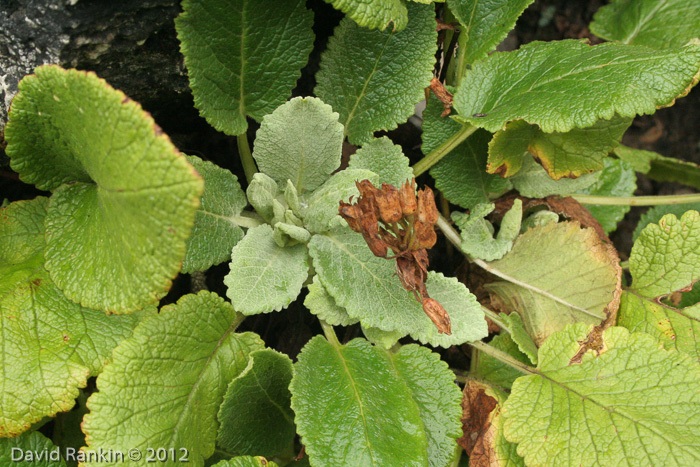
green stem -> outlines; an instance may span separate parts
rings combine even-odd
[[[477,342],[469,342],[468,344],[480,351],[495,358],[500,361],[525,374],[531,375],[538,374],[536,369],[517,360],[506,353],[478,340]]]
[[[620,267],[624,270],[628,270],[629,268],[629,260],[625,260],[627,261],[621,261],[620,263]]]
[[[488,318],[501,328],[510,334],[511,334],[511,331],[507,324],[502,321],[499,314],[483,306],[482,305],[482,310],[487,318]]]
[[[466,52],[468,48],[467,46],[469,38],[469,36],[466,31],[462,31],[458,39],[457,51],[457,55],[455,65],[453,86],[458,87],[461,82],[463,75],[466,70]]]
[[[700,194],[671,195],[663,196],[642,196],[620,197],[614,197],[579,194],[566,195],[573,198],[581,204],[592,205],[625,206],[647,206],[664,205],[688,203],[700,202]]]
[[[416,177],[427,171],[438,162],[452,150],[474,133],[478,128],[468,124],[464,124],[457,132],[413,166],[413,172]]]
[[[339,348],[341,345],[338,339],[332,326],[327,323],[323,320],[319,320],[326,338],[334,347]]]
[[[254,160],[252,156],[246,133],[244,133],[236,137],[239,154],[248,184],[252,181],[253,177],[258,171]]]

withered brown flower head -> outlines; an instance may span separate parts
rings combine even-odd
[[[443,307],[436,300],[429,298],[425,284],[427,277],[428,260],[427,249],[433,247],[437,239],[434,227],[439,217],[432,190],[428,187],[415,192],[415,179],[405,183],[398,189],[391,185],[384,183],[380,189],[376,187],[367,179],[356,183],[360,195],[354,205],[340,201],[339,213],[348,223],[351,229],[361,234],[375,256],[396,260],[397,274],[404,288],[414,293],[415,298],[423,305],[424,312],[433,322],[441,333],[451,334],[451,326],[449,317]],[[393,252],[393,256],[387,257],[389,249]]]

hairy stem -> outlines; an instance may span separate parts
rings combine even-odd
[[[519,371],[525,374],[531,375],[534,374],[538,374],[536,369],[517,360],[506,353],[480,341],[476,342],[469,342],[468,344],[483,353],[489,355]]]
[[[254,160],[252,156],[246,133],[244,133],[236,137],[239,154],[246,178],[249,184],[252,181],[253,177],[258,171]]]
[[[338,339],[332,326],[327,323],[323,320],[319,320],[326,338],[334,347],[339,348],[341,345]]]
[[[700,202],[700,194],[669,195],[663,196],[639,196],[623,197],[601,196],[581,194],[566,195],[573,198],[580,203],[588,205],[644,206],[665,205]]]
[[[416,177],[427,171],[438,162],[452,150],[474,133],[478,128],[468,124],[464,124],[458,131],[413,166],[413,172]]]

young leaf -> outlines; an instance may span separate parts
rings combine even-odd
[[[51,459],[58,450],[54,444],[40,432],[34,431],[15,438],[0,438],[0,464],[5,466],[28,467],[67,467],[66,462],[60,457],[56,460]],[[18,454],[22,456],[21,460],[18,460]]]
[[[228,384],[245,369],[250,352],[264,348],[259,337],[252,333],[236,334],[235,330],[241,320],[229,304],[213,293],[201,292],[196,295],[186,295],[175,304],[164,307],[159,314],[144,321],[135,331],[133,337],[122,342],[114,351],[111,362],[97,380],[98,391],[89,398],[88,407],[91,411],[84,419],[83,426],[89,451],[113,449],[125,452],[131,448],[139,448],[144,454],[147,448],[188,448],[190,462],[201,467],[205,458],[213,454],[217,428],[216,414],[223,400]],[[143,465],[126,459],[125,466]],[[85,467],[96,466],[100,463],[87,463]]]
[[[594,16],[594,20],[590,25],[591,32],[597,36],[605,39],[618,41],[628,44],[643,45],[659,49],[665,49],[683,46],[691,39],[698,37],[700,29],[700,4],[681,0],[616,0],[600,8]]]
[[[236,457],[216,463],[213,467],[278,467],[278,465],[274,462],[267,460],[263,457],[239,456],[241,457]]]
[[[700,279],[700,213],[691,210],[686,212],[680,219],[671,214],[663,217],[658,224],[650,224],[645,227],[632,249],[630,257],[630,272],[633,278],[632,288],[641,295],[645,297],[656,297],[669,294],[680,289],[687,287]]]
[[[558,180],[553,180],[543,167],[535,161],[531,155],[526,153],[522,155],[522,168],[513,176],[509,179],[512,183],[514,188],[523,196],[533,198],[542,198],[552,195],[567,195],[586,188],[592,185],[602,176],[600,171],[584,174],[577,178],[562,178]]]
[[[275,215],[274,205],[279,191],[277,184],[272,178],[263,173],[257,172],[253,177],[248,186],[246,192],[248,200],[257,213],[270,223]]]
[[[474,207],[469,215],[454,213],[453,218],[460,229],[461,242],[460,249],[471,257],[492,261],[501,258],[511,250],[514,241],[520,233],[522,217],[522,203],[521,199],[516,199],[511,209],[504,215],[501,226],[496,238],[493,237],[493,226],[484,217],[494,210],[495,204],[481,204]]]
[[[224,279],[224,283],[228,287],[227,294],[236,310],[247,315],[279,311],[289,305],[299,294],[308,274],[308,251],[306,246],[302,244],[281,248],[273,238],[273,230],[267,223],[248,230],[244,238],[233,248],[229,274]]]
[[[407,181],[411,180],[414,176],[413,171],[409,165],[409,159],[404,156],[400,146],[392,143],[390,139],[384,136],[370,141],[357,150],[350,158],[348,169],[363,169],[371,171],[379,176],[377,182],[390,184],[398,188]]]
[[[315,93],[339,113],[350,143],[359,145],[369,142],[374,131],[383,129],[388,130],[394,128],[413,114],[415,104],[424,98],[424,89],[429,85],[435,61],[436,43],[437,36],[434,9],[429,5],[408,3],[409,26],[402,31],[381,31],[364,29],[349,18],[343,19],[328,44],[328,48],[322,57]]]
[[[313,190],[322,184],[340,165],[343,137],[343,126],[338,121],[338,114],[319,99],[311,97],[297,97],[279,107],[272,113],[264,117],[260,128],[257,133],[253,155],[261,171],[276,181],[281,189],[285,189],[288,179],[292,182],[299,194]]]
[[[691,162],[664,156],[655,152],[635,149],[622,145],[620,145],[615,148],[614,152],[616,156],[632,165],[635,171],[646,174],[648,178],[659,181],[678,182],[695,188],[700,189],[700,166]]]
[[[308,308],[311,313],[315,315],[320,319],[333,326],[348,326],[359,321],[350,317],[345,309],[337,305],[334,299],[327,291],[320,281],[318,275],[314,275],[313,281],[308,287],[308,293],[304,301],[304,305]]]
[[[479,352],[472,377],[483,379],[509,390],[513,383],[522,373],[499,360],[485,353]],[[527,365],[532,364],[527,355],[521,352],[518,345],[514,342],[510,334],[506,332],[501,332],[490,341],[489,345],[509,355],[515,359]]]
[[[259,121],[288,98],[312,49],[314,36],[312,30],[313,14],[307,10],[303,0],[292,0],[281,3],[263,3],[250,0],[182,0],[183,11],[175,22],[196,106],[211,125],[217,129],[231,135],[244,134],[247,128],[246,115]]]
[[[588,128],[575,128],[566,132],[545,133],[536,126],[521,120],[508,123],[505,130],[497,131],[489,145],[488,173],[501,173],[507,178],[519,171],[523,161],[523,154],[528,151],[536,158],[554,180],[578,177],[583,174],[603,169],[605,158],[614,147],[618,145],[622,136],[631,123],[631,119],[615,116],[609,120],[600,120]]]
[[[590,350],[583,355],[581,363],[572,365],[570,361],[578,353],[591,328],[579,322],[550,337],[539,352],[539,364],[535,375],[521,377],[514,383],[511,395],[503,407],[506,439],[518,444],[518,453],[525,458],[526,465],[550,466],[573,465],[620,465],[654,465],[677,466],[696,465],[700,460],[700,438],[697,427],[700,422],[700,366],[684,353],[662,350],[652,337],[643,333],[630,334],[625,328],[614,327],[604,331],[597,358]]]
[[[383,30],[393,23],[392,30],[397,31],[405,28],[408,22],[408,14],[406,6],[402,0],[365,0],[361,1],[353,0],[326,0],[326,2],[332,4],[334,8],[340,10],[360,26],[366,27],[372,29],[378,29]]]
[[[643,47],[612,43],[591,46],[583,41],[564,40],[552,42],[532,42],[513,52],[496,53],[477,63],[465,74],[460,87],[454,97],[454,106],[463,120],[493,132],[504,129],[508,121],[521,120],[538,125],[545,133],[569,131],[575,127],[582,128],[591,126],[601,119],[611,119],[616,113],[623,117],[632,117],[638,114],[651,114],[659,107],[671,105],[677,97],[685,95],[696,82],[696,75],[700,66],[700,47],[694,45],[678,49],[658,51]]]
[[[579,322],[598,324],[609,314],[617,312],[620,290],[621,270],[616,252],[611,246],[601,241],[592,228],[581,228],[578,222],[563,222],[534,227],[518,237],[511,251],[503,259],[490,263],[493,268],[514,278],[523,284],[504,281],[490,283],[485,286],[504,311],[520,313],[527,330],[539,347],[553,333],[562,329],[568,324]]]
[[[278,454],[293,443],[295,433],[294,416],[290,407],[291,396],[288,387],[292,379],[292,362],[287,356],[270,349],[253,351],[247,366],[229,385],[218,413],[220,425],[217,438],[217,444],[229,453],[266,456],[270,457]]]
[[[533,0],[498,0],[494,1],[472,0],[448,0],[449,9],[459,21],[463,27],[460,34],[466,34],[468,39],[464,53],[466,63],[472,64],[476,61],[482,59],[500,43],[514,27],[517,19]]]
[[[700,203],[683,203],[681,204],[664,205],[654,206],[642,215],[633,233],[632,239],[636,242],[645,227],[650,224],[658,224],[663,217],[668,214],[672,214],[679,218],[686,212],[690,210],[694,210],[700,212]]]
[[[538,352],[537,347],[529,334],[528,334],[521,316],[516,312],[512,312],[507,315],[501,315],[508,328],[508,332],[514,343],[515,342],[520,352],[521,352],[527,356],[531,363],[537,364],[538,358]]]
[[[612,196],[621,197],[632,196],[637,187],[635,172],[629,164],[623,161],[607,158],[603,160],[605,166],[601,173],[597,181],[588,187],[577,191],[578,193],[582,193],[603,196]],[[608,234],[616,229],[618,222],[622,220],[625,214],[630,211],[630,206],[611,206],[587,205],[586,207],[601,225],[606,234]]]
[[[72,408],[79,388],[86,386],[88,376],[99,374],[114,348],[121,340],[130,336],[133,329],[146,312],[123,316],[107,316],[103,311],[85,308],[67,299],[52,281],[44,267],[44,220],[48,199],[40,197],[32,201],[17,201],[0,210],[0,347],[4,350],[0,357],[0,398],[3,402],[0,412],[0,437],[16,436],[43,418]]]
[[[364,326],[373,327],[386,331],[398,331],[404,335],[409,334],[421,342],[444,347],[481,339],[487,335],[487,327],[480,306],[473,295],[458,281],[433,272],[428,272],[427,290],[430,296],[440,302],[450,317],[452,324],[452,335],[440,334],[411,293],[405,290],[396,276],[395,262],[374,256],[361,236],[347,229],[333,231],[327,234],[314,236],[308,245],[319,279],[339,306],[344,307],[349,316],[360,320]]]
[[[228,259],[233,246],[244,237],[243,230],[234,222],[233,218],[239,215],[248,202],[241,188],[235,175],[228,171],[194,156],[188,156],[187,159],[204,179],[205,183],[204,192],[200,201],[200,206],[195,216],[195,223],[190,237],[187,242],[187,251],[183,264],[182,273],[205,270]]]
[[[36,74],[24,78],[13,103],[5,133],[12,165],[24,181],[55,192],[50,203],[46,220],[46,266],[53,280],[66,296],[84,306],[120,313],[129,313],[156,302],[167,293],[173,277],[179,272],[203,187],[202,180],[141,107],[91,73],[61,69],[55,65],[36,68]]]

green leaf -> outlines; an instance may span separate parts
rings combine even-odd
[[[454,0],[448,0],[448,5],[451,11],[463,27],[460,34],[466,34],[468,39],[466,43],[465,62],[471,64],[483,58],[501,42],[514,27],[517,19],[522,13],[534,0]]]
[[[387,183],[398,188],[404,183],[411,180],[414,176],[413,171],[409,165],[409,159],[404,156],[400,146],[394,145],[390,139],[384,136],[384,137],[373,139],[364,145],[354,154],[350,156],[348,169],[363,169],[371,171],[379,176],[378,182],[383,183]]]
[[[695,188],[700,189],[700,167],[694,163],[664,156],[655,152],[635,149],[621,145],[614,150],[615,155],[621,159],[631,164],[636,171],[646,174],[648,178],[659,181],[678,182]]]
[[[405,28],[408,22],[408,14],[406,6],[402,0],[326,0],[326,2],[332,4],[334,8],[338,9],[344,13],[358,25],[372,29],[379,29],[383,31],[393,22],[392,31],[400,30]]]
[[[643,45],[660,49],[665,49],[683,46],[691,39],[697,38],[700,30],[700,4],[681,0],[614,0],[609,4],[601,7],[594,16],[594,20],[589,26],[592,33],[607,40],[614,40],[629,44]]]
[[[632,288],[641,295],[647,297],[655,297],[666,295],[689,286],[700,279],[700,213],[691,210],[686,212],[680,219],[671,214],[665,216],[656,224],[650,224],[645,227],[640,236],[634,244],[630,257],[630,272],[633,279]]]
[[[320,281],[318,275],[314,275],[313,281],[308,287],[308,293],[303,303],[311,313],[315,315],[320,319],[333,326],[349,326],[359,321],[350,317],[345,309],[337,305],[334,299],[327,291]]]
[[[653,223],[658,224],[662,217],[668,214],[672,214],[679,218],[686,212],[690,210],[700,211],[700,202],[698,203],[688,203],[668,205],[662,205],[654,206],[642,215],[633,233],[633,242],[637,240],[646,226]]]
[[[688,354],[696,360],[700,361],[700,344],[697,338],[700,333],[700,304],[681,309],[677,309],[660,303],[655,300],[640,296],[628,291],[622,293],[621,305],[618,314],[618,325],[626,328],[633,332],[645,332],[652,335],[667,349],[675,349]]]
[[[36,184],[40,189],[55,190],[49,206],[46,221],[46,266],[53,280],[68,298],[85,306],[120,313],[128,313],[155,303],[168,292],[173,277],[179,272],[203,187],[202,180],[141,107],[91,73],[46,66],[36,68],[36,74],[24,78],[13,103],[5,133],[12,165],[24,181]]]
[[[313,190],[322,184],[340,165],[343,137],[343,126],[338,121],[338,114],[333,111],[330,106],[313,97],[297,97],[275,109],[271,114],[264,117],[260,128],[257,132],[253,154],[260,171],[277,181],[280,188],[286,187],[287,181],[291,180],[299,194]]]
[[[154,310],[123,316],[106,316],[104,311],[85,308],[67,299],[56,286],[43,266],[44,238],[43,220],[46,214],[47,198],[39,197],[32,201],[17,201],[0,210],[0,346],[4,350],[0,356],[0,399],[2,403],[0,414],[0,437],[16,436],[44,417],[68,410],[73,406],[80,387],[85,387],[88,377],[98,374],[109,359],[113,348],[123,339],[129,337],[143,315]]]
[[[262,173],[258,172],[253,177],[248,186],[246,192],[248,200],[257,213],[267,221],[271,222],[274,216],[274,205],[279,189],[276,182],[270,177]]]
[[[367,179],[374,184],[378,184],[380,177],[370,170],[349,168],[335,174],[310,195],[303,205],[301,211],[305,227],[312,232],[317,233],[324,232],[337,225],[345,225],[345,221],[338,215],[339,204],[341,200],[347,202],[351,196],[358,197],[359,193],[355,182]]]
[[[218,425],[216,416],[229,383],[245,369],[250,352],[264,348],[259,337],[252,333],[235,334],[235,330],[241,320],[229,304],[213,293],[201,292],[196,295],[186,295],[175,304],[164,307],[159,314],[144,321],[135,331],[133,337],[124,341],[114,350],[111,362],[97,380],[98,391],[89,398],[88,407],[91,411],[84,419],[83,426],[89,451],[113,449],[126,452],[129,448],[139,448],[144,454],[147,448],[187,448],[189,453],[189,462],[196,466],[202,466],[205,459],[213,454]],[[124,466],[138,466],[141,462],[130,462],[126,459]],[[174,460],[162,465],[178,465]],[[98,465],[100,463],[89,463],[85,466]]]
[[[310,253],[320,280],[337,304],[345,309],[350,317],[359,319],[364,327],[373,327],[386,331],[398,331],[403,335],[410,334],[413,338],[430,345],[446,347],[480,339],[487,335],[487,327],[480,306],[472,294],[454,278],[448,278],[439,273],[429,272],[426,285],[429,295],[441,303],[450,317],[452,324],[452,335],[439,334],[435,326],[425,314],[420,303],[415,300],[412,293],[405,290],[396,276],[395,262],[374,256],[366,244],[362,236],[344,228],[327,234],[314,236],[309,244]]]
[[[375,345],[388,350],[395,346],[403,336],[400,332],[394,331],[385,331],[375,328],[361,326],[362,332],[368,341]]]
[[[452,216],[460,230],[461,242],[460,249],[471,257],[491,261],[501,258],[511,250],[514,241],[520,233],[522,216],[522,203],[521,199],[516,199],[512,207],[504,216],[497,237],[493,237],[494,228],[490,222],[486,220],[485,216],[492,212],[495,207],[495,204],[481,204],[474,207],[469,215],[455,212]]]
[[[213,467],[278,467],[278,465],[274,462],[267,460],[263,457],[240,456],[228,460],[224,460],[218,463]]]
[[[339,113],[350,143],[360,145],[371,141],[374,130],[391,130],[414,114],[414,107],[424,96],[424,89],[428,86],[433,74],[437,36],[434,10],[432,6],[408,3],[409,26],[400,32],[369,30],[363,28],[349,18],[343,19],[328,44],[328,49],[323,53],[315,93]]]
[[[520,352],[526,355],[531,363],[537,364],[538,358],[538,351],[536,345],[526,330],[523,320],[519,313],[515,312],[511,312],[509,315],[502,315],[506,325],[508,326],[508,331],[513,341],[517,346]]]
[[[279,311],[287,306],[298,296],[307,277],[309,268],[307,247],[303,244],[281,248],[273,238],[273,230],[267,223],[248,230],[247,235],[233,248],[229,274],[224,279],[224,283],[228,287],[227,294],[236,310],[247,315]]]
[[[278,454],[291,445],[295,435],[294,415],[290,407],[291,394],[288,387],[292,379],[293,370],[291,360],[285,355],[270,349],[265,349],[252,352],[247,366],[229,385],[218,413],[220,425],[217,438],[217,444],[229,453],[256,455],[268,457]]]
[[[597,357],[590,350],[583,355],[581,363],[572,365],[568,363],[577,353],[592,327],[579,323],[552,336],[540,350],[537,374],[520,378],[515,382],[510,397],[503,407],[506,439],[518,444],[518,453],[524,457],[526,465],[550,466],[573,465],[652,465],[679,466],[694,465],[700,463],[700,438],[697,427],[700,422],[700,366],[685,354],[661,349],[652,337],[643,333],[630,334],[625,328],[615,327],[603,331],[601,349]]]
[[[281,4],[261,3],[249,0],[182,0],[183,11],[175,22],[196,106],[211,125],[217,129],[231,135],[244,134],[247,128],[246,115],[258,121],[285,102],[290,95],[313,47],[314,35],[312,31],[313,14],[307,10],[303,0],[287,1]]]
[[[520,313],[528,333],[539,347],[553,333],[562,329],[568,324],[579,322],[598,324],[610,313],[616,312],[621,272],[617,255],[613,247],[601,241],[593,229],[583,228],[576,222],[561,222],[535,227],[527,231],[516,240],[511,251],[502,259],[488,264],[493,268],[516,279],[520,284],[504,281],[497,281],[485,285],[492,297],[503,311]]]
[[[510,390],[513,383],[518,377],[522,376],[521,372],[493,357],[480,351],[477,358],[473,375],[476,378],[480,378]],[[489,345],[509,355],[515,359],[527,365],[532,364],[527,355],[521,352],[518,345],[514,342],[510,334],[506,332],[502,332],[489,341]]]
[[[574,178],[584,174],[603,169],[604,160],[612,149],[618,145],[622,136],[631,123],[631,119],[616,116],[609,120],[600,120],[588,128],[575,128],[566,132],[545,133],[535,125],[531,125],[521,120],[508,123],[505,130],[498,131],[489,145],[488,173],[500,173],[504,176],[509,177],[521,168],[523,155],[526,151],[531,153],[553,179],[558,180],[565,177]]]
[[[643,47],[612,43],[591,46],[583,41],[563,40],[551,42],[532,42],[513,52],[496,53],[477,63],[464,76],[461,85],[454,97],[454,106],[465,121],[493,132],[504,129],[509,121],[521,120],[538,125],[545,133],[569,131],[576,127],[583,128],[591,126],[601,119],[610,119],[616,114],[625,117],[654,113],[658,107],[669,105],[678,97],[686,94],[695,82],[700,64],[700,47],[694,46],[671,50],[657,51]]]
[[[195,216],[195,220],[191,235],[187,242],[187,251],[183,264],[182,273],[205,270],[212,266],[227,260],[234,245],[243,238],[243,230],[235,223],[234,218],[239,215],[247,204],[246,197],[239,184],[236,176],[229,171],[193,156],[188,156],[187,159],[204,179],[205,183],[204,192],[200,201],[200,206]]]
[[[604,161],[605,167],[602,171],[597,181],[585,189],[578,190],[578,193],[582,193],[601,196],[606,196],[623,197],[632,196],[637,187],[636,184],[636,176],[632,166],[623,161],[606,158]],[[618,224],[630,209],[630,206],[613,206],[587,205],[586,207],[602,226],[607,235],[616,229]]]
[[[600,171],[582,175],[577,178],[562,178],[558,180],[553,180],[543,167],[539,164],[528,154],[524,154],[522,161],[522,168],[513,176],[509,179],[522,196],[533,198],[542,198],[552,195],[567,195],[586,188],[593,184],[602,176]]]
[[[66,462],[60,456],[59,449],[51,441],[38,431],[34,431],[15,438],[0,438],[0,463],[5,466],[22,467],[66,467]],[[21,460],[18,459],[21,454]]]
[[[464,125],[460,123],[453,118],[455,115],[454,111],[448,116],[441,116],[444,109],[443,104],[437,99],[433,93],[430,93],[426,103],[426,107],[423,111],[422,115],[423,121],[421,126],[422,132],[421,136],[422,142],[421,151],[426,155],[438,148],[441,144],[462,129]],[[447,85],[446,88],[449,92],[454,93],[456,88]],[[466,140],[469,141],[475,134]]]

